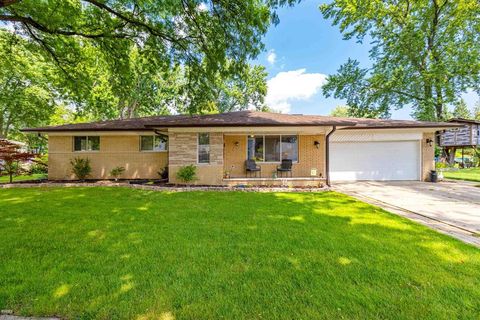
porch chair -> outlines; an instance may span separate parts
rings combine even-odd
[[[250,173],[250,178],[254,172],[256,178],[256,172],[259,172],[261,179],[261,167],[256,164],[255,160],[250,159],[245,161],[246,172],[247,178]]]
[[[280,173],[280,177],[281,175],[283,178],[283,173],[287,173],[287,177],[288,177],[288,173],[290,173],[290,177],[292,177],[292,167],[293,161],[290,159],[282,159],[280,167],[277,167],[277,173]]]

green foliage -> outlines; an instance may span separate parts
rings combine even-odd
[[[118,180],[118,179],[125,170],[125,168],[120,166],[117,166],[110,171],[110,175],[116,180]]]
[[[90,174],[92,170],[90,163],[90,161],[88,158],[84,158],[76,157],[70,161],[72,172],[77,178],[79,180],[83,180],[87,178]]]
[[[44,154],[46,155],[39,156],[34,159],[29,169],[29,172],[31,175],[36,174],[44,174],[48,173],[48,155]]]
[[[330,112],[330,116],[337,117],[348,117],[350,116],[349,111],[350,113],[350,108],[347,106],[339,106],[341,105],[337,106]]]
[[[346,39],[356,38],[359,42],[368,39],[371,43],[370,58],[373,65],[369,68],[361,68],[357,61],[350,60],[339,69],[336,75],[331,75],[323,89],[325,95],[345,99],[355,114],[370,116],[388,117],[391,109],[411,105],[414,111],[413,116],[420,120],[443,120],[448,105],[457,101],[461,95],[470,88],[478,88],[480,81],[480,3],[476,0],[447,1],[443,0],[396,1],[389,0],[354,1],[334,0],[327,4],[320,5],[320,9],[324,17],[332,20],[333,25],[337,25]]]
[[[456,118],[471,119],[472,115],[465,102],[463,99],[461,99],[454,104],[453,117]]]
[[[81,111],[99,119],[104,118],[127,117],[166,113],[169,107],[180,105],[182,111],[190,113],[209,112],[218,95],[222,93],[229,95],[217,109],[230,108],[232,100],[236,100],[236,109],[245,105],[245,99],[260,103],[264,96],[265,80],[262,76],[261,67],[256,67],[251,73],[249,64],[264,48],[262,39],[271,24],[279,22],[275,11],[281,6],[295,4],[295,0],[252,1],[208,1],[186,0],[181,2],[116,0],[106,2],[94,0],[76,1],[52,0],[41,1],[31,0],[14,0],[0,7],[0,21],[15,29],[18,38],[27,39],[30,43],[29,51],[42,53],[60,72],[56,82],[64,96]],[[248,98],[241,96],[237,92],[245,93]]]
[[[41,125],[47,122],[54,110],[54,94],[49,79],[52,71],[48,63],[46,63],[41,55],[31,49],[31,45],[23,39],[1,29],[0,30],[0,137],[6,137],[20,139],[19,129],[26,127]]]
[[[180,168],[179,169],[176,174],[177,179],[185,183],[189,183],[192,182],[197,179],[196,175],[197,169],[195,165],[188,165]]]
[[[472,111],[472,115],[474,119],[479,120],[480,120],[480,100],[476,102]]]

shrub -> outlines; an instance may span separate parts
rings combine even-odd
[[[91,170],[90,160],[87,158],[83,159],[78,157],[71,160],[70,163],[72,167],[72,171],[77,178],[79,180],[83,180],[90,175],[92,168]]]
[[[43,155],[34,159],[29,171],[30,174],[46,174],[48,171],[48,155]]]
[[[169,166],[165,167],[158,172],[158,174],[160,177],[160,178],[165,180],[168,179],[168,167]]]
[[[196,166],[192,165],[187,165],[189,166],[184,166],[179,169],[176,174],[177,179],[185,183],[188,183],[193,181],[197,179],[196,176],[196,170],[197,170]]]
[[[120,166],[114,168],[110,171],[110,175],[117,181],[119,176],[125,171],[125,168]]]

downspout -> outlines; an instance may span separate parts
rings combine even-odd
[[[332,128],[332,129],[326,136],[326,143],[325,147],[326,155],[326,167],[325,165],[326,171],[326,182],[327,186],[331,187],[330,180],[330,165],[329,160],[330,162],[329,148],[330,150],[329,143],[329,139],[332,134],[336,131],[336,127],[335,124]]]

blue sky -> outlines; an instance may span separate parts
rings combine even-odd
[[[255,62],[265,66],[269,75],[268,79],[269,91],[267,97],[267,103],[272,107],[283,112],[309,114],[328,114],[336,105],[345,105],[344,101],[331,98],[324,98],[321,92],[321,86],[324,82],[325,76],[334,73],[349,57],[360,61],[362,67],[367,67],[371,64],[368,55],[370,43],[359,44],[354,40],[343,40],[338,28],[331,26],[330,21],[324,20],[318,8],[323,1],[311,1],[307,0],[290,8],[281,8],[278,12],[281,22],[276,26],[271,27],[264,40],[266,47],[266,52],[259,56]],[[410,119],[411,109],[407,107],[400,110],[392,111],[392,119]],[[463,96],[468,106],[472,107],[478,98],[475,93],[470,93]]]

